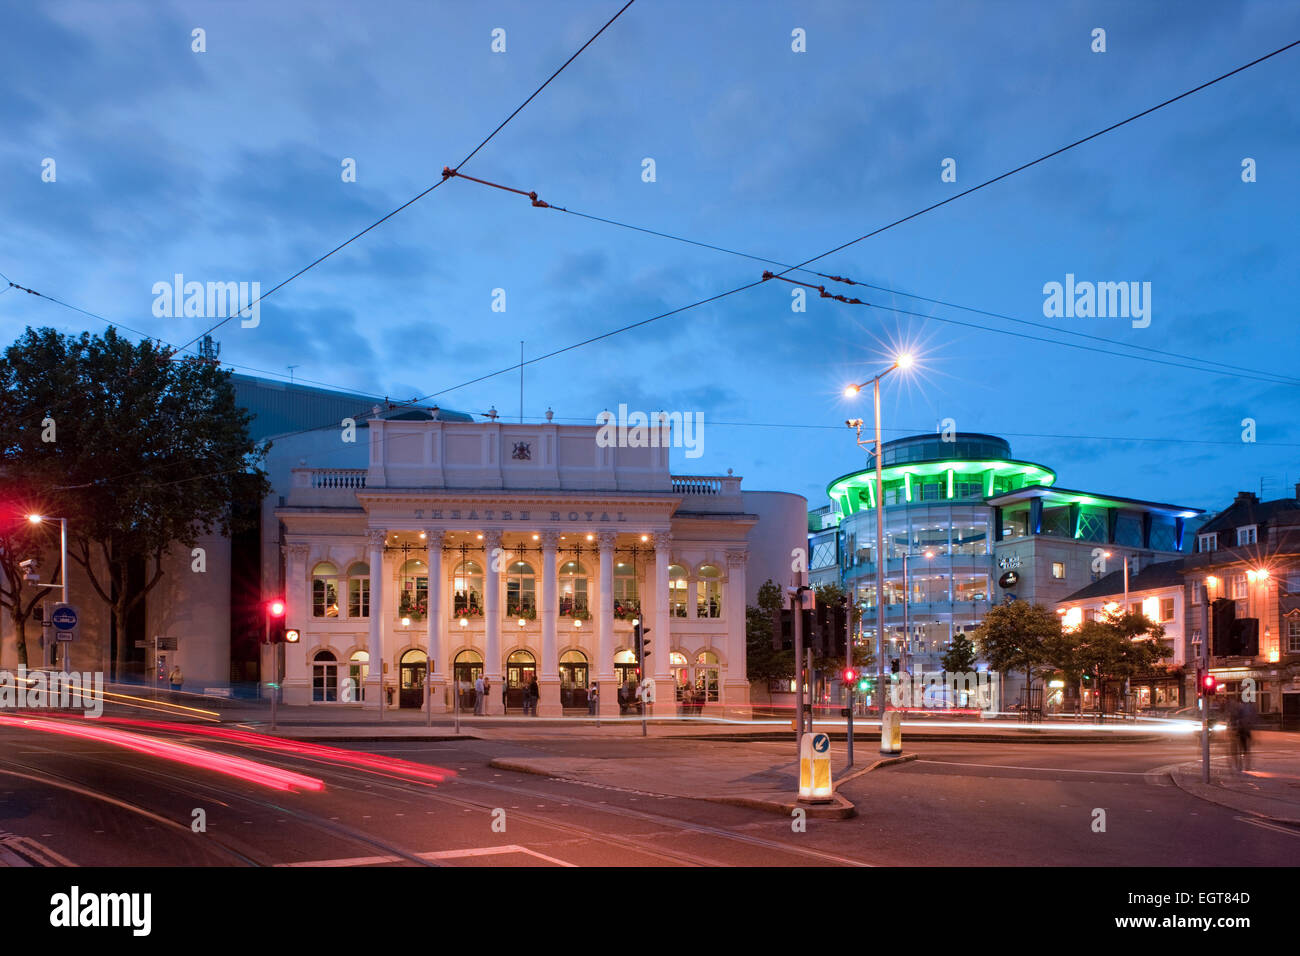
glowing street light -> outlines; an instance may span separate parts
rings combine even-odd
[[[909,353],[903,353],[895,357],[893,364],[870,380],[847,387],[844,391],[845,398],[854,398],[868,385],[872,385],[874,406],[874,451],[876,478],[876,587],[878,692],[881,696],[880,711],[883,721],[886,680],[884,645],[884,552],[883,529],[885,501],[883,491],[883,447],[881,421],[880,380],[894,370],[910,368],[914,363],[914,357]],[[871,444],[861,439],[862,419],[849,419],[845,424],[855,429],[858,447],[866,447]]]

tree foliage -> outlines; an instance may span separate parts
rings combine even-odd
[[[0,462],[6,475],[22,474],[47,502],[48,512],[68,519],[70,558],[85,570],[95,593],[111,608],[117,629],[119,663],[126,658],[126,617],[162,579],[164,554],[175,543],[191,549],[201,534],[233,532],[231,502],[239,495],[265,496],[270,487],[258,466],[269,445],[258,445],[248,435],[250,415],[236,405],[229,372],[195,357],[179,359],[151,341],[131,342],[111,328],[102,335],[67,336],[45,328],[29,330],[0,357],[0,387],[9,398],[0,412]],[[128,568],[142,562],[146,569],[142,586],[131,587]]]
[[[975,631],[974,638],[981,654],[995,671],[1025,673],[1027,688],[1032,686],[1033,674],[1051,663],[1048,658],[1049,649],[1056,647],[1062,631],[1059,615],[1044,606],[1018,600],[991,607],[984,621]]]

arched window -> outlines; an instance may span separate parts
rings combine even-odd
[[[531,565],[521,560],[517,560],[508,564],[506,579],[506,617],[531,619],[536,617],[536,596],[535,573]]]
[[[349,662],[348,680],[352,683],[344,686],[343,702],[360,702],[365,700],[365,683],[369,670],[369,652],[364,650],[357,650],[351,656]]]
[[[459,704],[461,710],[473,710],[475,705],[475,680],[484,673],[482,658],[476,651],[467,649],[458,653],[453,662],[453,672],[457,691],[460,695]]]
[[[587,594],[587,572],[577,561],[568,561],[559,568],[558,577],[559,615],[581,618],[589,617],[589,608]]]
[[[339,614],[338,597],[338,573],[336,567],[328,562],[320,562],[314,568],[312,574],[312,617],[317,618],[337,618]]]
[[[674,679],[675,687],[675,696],[678,701],[682,700],[684,688],[690,684],[689,665],[688,660],[684,654],[674,651],[669,654],[670,671]]]
[[[427,656],[424,650],[413,647],[404,653],[399,662],[400,687],[399,694],[399,708],[418,708],[423,705],[425,680],[427,669]]]
[[[536,677],[537,670],[534,655],[526,650],[516,650],[507,657],[506,668],[506,682],[507,694],[506,707],[522,706],[527,688],[532,680]]]
[[[680,617],[687,617],[688,575],[686,568],[675,564],[669,566],[669,591],[668,598],[670,615]]]
[[[704,618],[721,618],[722,604],[722,590],[721,572],[716,566],[704,565],[698,570],[697,599],[697,617]]]
[[[313,660],[313,692],[312,701],[317,702],[336,702],[338,698],[338,679],[337,672],[338,668],[336,656],[330,651],[321,650],[317,652]]]
[[[709,651],[703,651],[696,657],[695,678],[695,690],[696,700],[708,701],[719,701],[719,667],[717,655]]]
[[[362,561],[351,565],[348,569],[348,618],[365,618],[369,616],[370,610],[370,589],[369,566]]]
[[[478,616],[482,614],[483,598],[483,569],[476,561],[464,560],[457,565],[453,573],[454,616]]]
[[[621,650],[614,653],[614,664],[618,687],[625,688],[629,681],[635,683],[640,680],[639,667],[635,652],[631,650]]]
[[[640,610],[636,569],[633,562],[616,562],[613,577],[614,601],[614,616],[619,619],[629,619],[639,616]]]
[[[428,598],[428,567],[421,559],[410,559],[403,564],[399,571],[399,617],[421,620],[427,615]]]

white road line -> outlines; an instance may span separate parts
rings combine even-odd
[[[1278,824],[1271,821],[1250,817],[1237,816],[1233,818],[1238,821],[1262,828],[1281,833],[1294,837],[1300,837],[1300,830]]]
[[[1077,773],[1100,774],[1131,775],[1143,776],[1149,771],[1119,771],[1075,769],[1044,767],[1031,767],[1004,765],[995,765],[976,763],[965,763],[919,759],[915,763],[924,763],[953,766],[976,767],[990,769],[1009,769],[1058,773]]]
[[[432,851],[414,854],[417,858],[429,860],[441,860],[509,854],[522,854],[564,867],[576,867],[576,865],[530,849],[520,845],[505,845],[499,846],[440,851]],[[395,856],[369,856],[328,860],[296,862],[276,864],[277,867],[289,868],[312,867],[343,867],[366,866],[400,862],[402,858]]]

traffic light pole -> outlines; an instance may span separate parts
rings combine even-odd
[[[853,733],[854,683],[856,676],[856,670],[853,663],[853,627],[852,616],[853,604],[847,597],[843,598],[845,605],[846,629],[846,674],[853,673],[853,678],[845,682],[847,691],[846,697],[848,710],[847,719],[847,766],[852,768],[854,760],[853,749],[854,738]]]
[[[1197,684],[1197,693],[1202,703],[1201,749],[1202,753],[1202,783],[1208,784],[1210,779],[1209,715],[1210,697],[1205,691],[1205,676],[1209,674],[1208,663],[1208,648],[1210,639],[1209,624],[1209,590],[1200,582],[1196,582],[1194,586],[1203,588],[1202,596],[1200,666]]]

